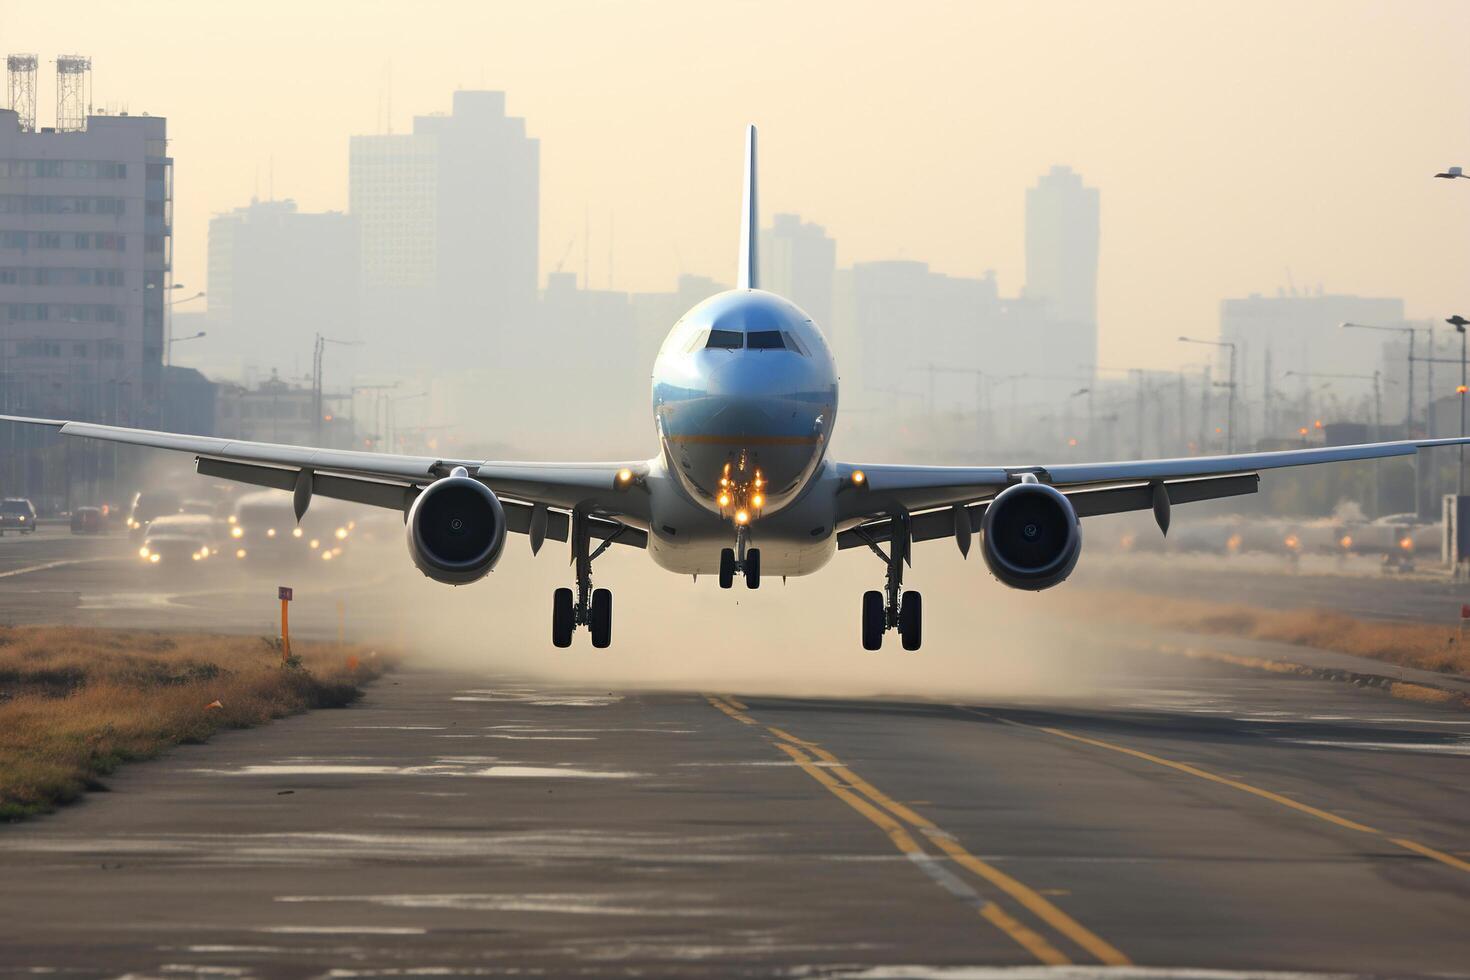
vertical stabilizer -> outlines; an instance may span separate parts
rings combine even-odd
[[[757,131],[755,125],[749,125],[747,129],[743,199],[741,217],[739,266],[737,274],[737,289],[758,289],[758,234],[757,173],[756,157],[757,147]]]

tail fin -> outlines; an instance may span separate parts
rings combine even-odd
[[[758,235],[759,231],[757,197],[757,131],[755,125],[749,125],[747,129],[745,160],[744,189],[741,219],[739,266],[737,274],[737,289],[758,289]]]

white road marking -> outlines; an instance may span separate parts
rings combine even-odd
[[[98,558],[85,558],[83,559],[71,559],[57,560],[11,570],[0,572],[0,578],[6,578],[61,567],[104,561],[110,559]]]

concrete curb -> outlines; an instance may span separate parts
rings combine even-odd
[[[1389,676],[1342,669],[1311,666],[1287,661],[1241,655],[1203,648],[1170,644],[1157,644],[1154,649],[1160,653],[1220,663],[1277,674],[1287,674],[1348,683],[1358,687],[1378,689],[1395,698],[1423,703],[1436,704],[1463,710],[1470,710],[1470,696],[1455,690],[1419,683],[1403,681]]]

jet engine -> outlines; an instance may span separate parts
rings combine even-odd
[[[504,509],[491,488],[468,476],[466,469],[457,468],[452,474],[431,484],[420,493],[409,509],[406,522],[408,550],[414,563],[427,577],[446,584],[459,585],[474,582],[492,570],[503,552],[507,531]]]
[[[1000,492],[991,502],[983,514],[981,530],[981,549],[985,562],[994,576],[1008,587],[1034,591],[1044,590],[1063,582],[1075,568],[1081,549],[1081,528],[1074,508],[1065,495],[1047,484],[1028,482],[1013,485]]]

